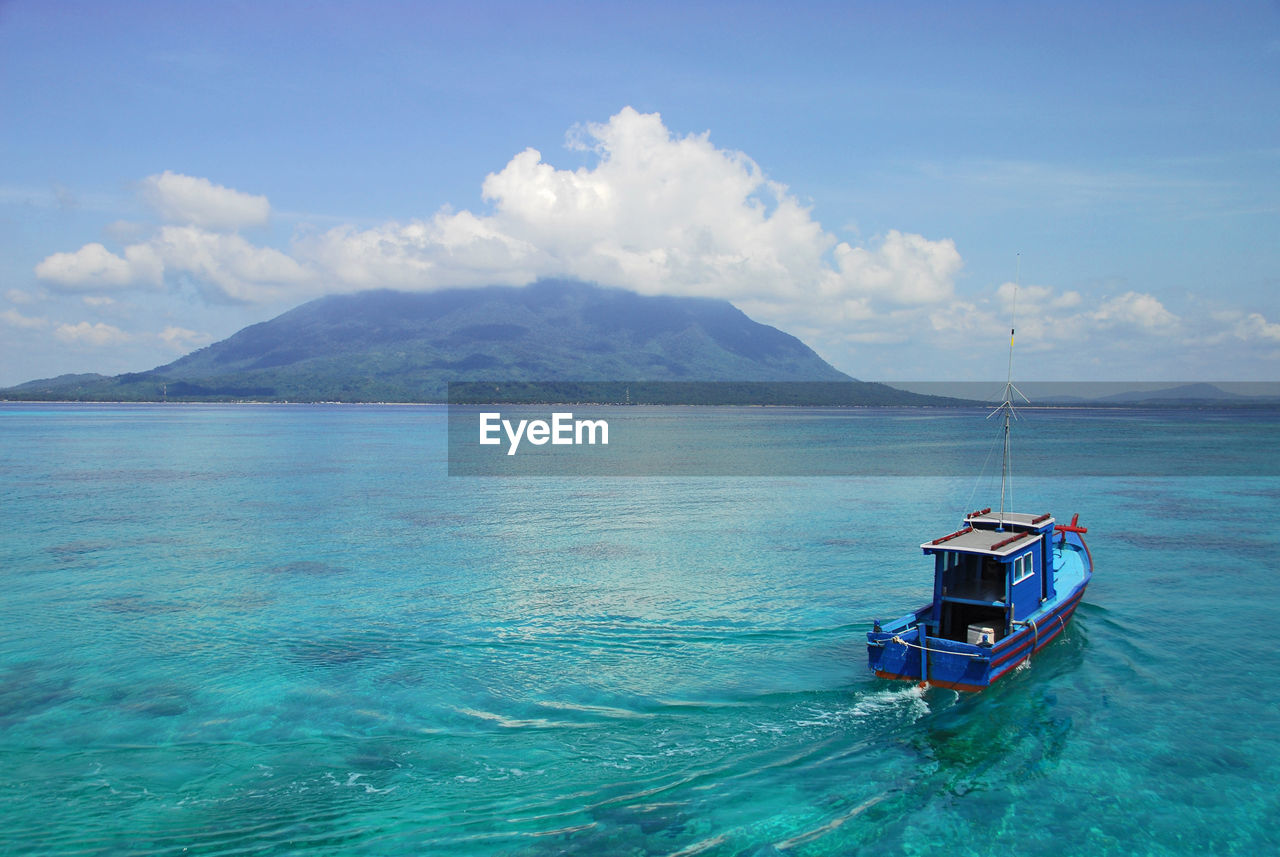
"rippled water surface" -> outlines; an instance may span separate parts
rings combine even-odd
[[[1068,634],[998,687],[977,696],[883,682],[866,673],[864,633],[873,618],[891,618],[927,599],[931,576],[917,545],[953,528],[963,510],[992,498],[967,478],[449,478],[444,410],[429,407],[59,406],[0,404],[4,536],[0,544],[0,807],[4,854],[170,854],[909,854],[998,855],[1264,854],[1280,848],[1280,750],[1275,740],[1280,659],[1271,632],[1280,595],[1280,478],[1041,477],[1016,484],[1019,509],[1082,515],[1098,569]],[[922,417],[883,414],[903,444]],[[1082,450],[1099,422],[1081,421]],[[1272,443],[1276,422],[1254,420]]]

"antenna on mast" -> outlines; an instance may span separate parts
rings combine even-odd
[[[1029,400],[1012,382],[1012,361],[1015,331],[1017,293],[1020,285],[1020,254],[1018,252],[1011,312],[1010,340],[1006,383],[1001,404],[989,417],[997,413],[1003,413],[1003,449],[999,521],[998,528],[1003,529],[1006,493],[1012,505],[1011,459],[1010,452],[1010,427],[1011,419],[1016,418],[1013,399],[1015,393],[1029,404]]]

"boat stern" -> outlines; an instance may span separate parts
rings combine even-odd
[[[920,633],[919,627],[903,628],[895,631],[875,630],[881,627],[877,624],[868,634],[868,666],[879,678],[920,681],[922,674],[921,650],[918,646]]]

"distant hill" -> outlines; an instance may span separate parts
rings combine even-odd
[[[26,383],[0,392],[6,398],[107,401],[386,401],[403,402],[444,401],[450,381],[549,382],[565,381],[840,382],[842,404],[929,403],[930,399],[853,379],[828,364],[796,337],[754,321],[724,300],[642,295],[573,281],[550,280],[523,287],[485,287],[418,293],[383,290],[319,298],[156,369],[116,376],[72,375]]]
[[[1098,401],[1125,404],[1176,404],[1193,402],[1214,403],[1220,402],[1224,403],[1241,402],[1249,398],[1228,392],[1210,383],[1201,382],[1173,386],[1157,390],[1124,392],[1101,397]]]
[[[1280,387],[1273,383],[1261,382],[1225,382],[1221,385],[1207,382],[1197,382],[1164,386],[1147,384],[1135,389],[1124,389],[1127,385],[1123,382],[1112,382],[1093,386],[1099,390],[1090,395],[1056,395],[1053,391],[1054,386],[1071,387],[1072,382],[1060,385],[1045,384],[1034,400],[1048,404],[1081,404],[1100,407],[1113,406],[1155,408],[1166,407],[1244,407],[1256,405],[1266,406],[1280,403]],[[1119,392],[1101,394],[1100,390],[1121,388]],[[1223,387],[1237,387],[1244,391],[1230,390]]]

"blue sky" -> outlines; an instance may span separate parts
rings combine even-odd
[[[1017,279],[1018,376],[1048,380],[1275,380],[1280,373],[1280,7],[1274,3],[985,4],[777,3],[92,3],[12,1],[0,8],[0,385],[68,372],[145,370],[321,294],[380,287],[433,289],[568,275],[647,292],[725,297],[756,318],[799,335],[841,370],[881,381],[999,378]]]

